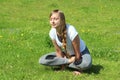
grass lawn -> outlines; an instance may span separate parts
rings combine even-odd
[[[118,0],[65,0],[61,1],[57,0],[0,0],[0,80],[62,80],[60,79],[67,80],[120,80],[120,67],[119,69],[120,63],[120,9],[120,1]],[[44,66],[39,64],[38,61],[40,57],[41,56],[47,53],[55,51],[54,50],[54,48],[51,43],[48,34],[50,29],[49,20],[49,14],[52,9],[58,9],[62,10],[65,14],[67,23],[72,24],[76,28],[79,33],[81,37],[85,42],[90,50],[93,60],[93,66],[82,74],[78,76],[73,75],[71,70],[67,69],[64,71],[57,72],[52,69],[52,68]]]

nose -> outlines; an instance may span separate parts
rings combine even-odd
[[[50,20],[51,23],[53,24],[54,23],[54,19]]]
[[[53,22],[51,23],[54,23],[54,19],[50,20]]]

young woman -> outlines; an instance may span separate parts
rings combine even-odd
[[[59,66],[61,65],[62,70],[65,66],[63,65],[67,65],[68,67],[76,69],[77,71],[73,72],[76,74],[80,74],[80,71],[83,70],[90,68],[92,64],[92,59],[90,55],[90,53],[87,47],[84,42],[80,37],[74,26],[67,24],[66,25],[65,17],[63,12],[59,10],[53,10],[50,14],[50,18],[49,16],[50,21],[51,29],[49,33],[49,35],[55,48],[56,52],[52,52],[42,56],[39,60],[39,63],[44,65],[51,66]]]

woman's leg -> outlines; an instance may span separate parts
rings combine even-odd
[[[77,65],[76,65],[73,63],[70,64],[69,67],[72,68],[80,70],[84,70],[90,68],[92,64],[92,60],[90,54],[85,54],[82,56],[82,60],[81,64]]]
[[[70,64],[69,67],[72,68],[80,70],[84,70],[90,68],[92,64],[92,59],[89,51],[87,47],[86,48],[82,53],[82,62],[80,64],[76,65],[73,63]]]
[[[92,65],[92,59],[90,55],[91,54],[85,54],[82,56],[83,60],[82,58],[82,63],[76,66],[78,67],[82,70],[84,70],[90,68]]]
[[[65,58],[56,57],[56,53],[54,52],[50,53],[47,53],[49,54],[43,55],[44,56],[40,57],[39,62],[41,64],[49,66],[56,66],[66,64],[68,64],[68,60],[69,59]]]

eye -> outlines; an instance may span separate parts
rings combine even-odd
[[[60,18],[55,18],[55,20],[58,20]]]
[[[60,18],[50,18],[50,21],[54,20],[58,20]]]

